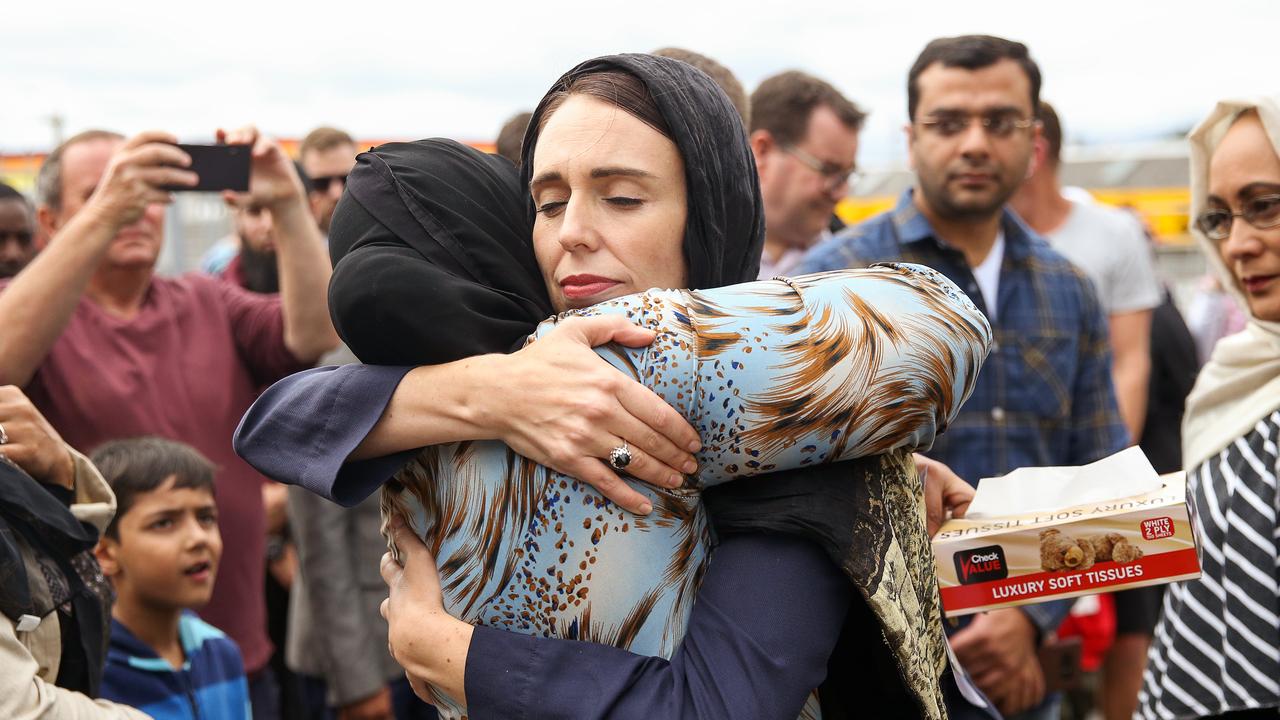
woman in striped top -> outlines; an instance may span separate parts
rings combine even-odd
[[[1191,135],[1192,200],[1197,239],[1223,283],[1247,309],[1251,318],[1244,331],[1220,341],[1189,399],[1183,437],[1189,484],[1201,533],[1203,576],[1196,581],[1173,584],[1166,596],[1140,698],[1143,718],[1276,717],[1280,714],[1280,586],[1277,581],[1280,496],[1277,492],[1280,433],[1280,95],[1251,100],[1222,102]]]

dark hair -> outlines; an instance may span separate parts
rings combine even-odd
[[[116,132],[98,129],[92,129],[77,134],[59,144],[46,158],[37,174],[36,187],[38,201],[56,212],[61,209],[63,200],[62,158],[67,149],[74,145],[101,140],[124,140],[124,136]]]
[[[571,95],[586,95],[597,98],[620,108],[668,138],[675,140],[657,104],[644,83],[635,75],[619,70],[607,70],[580,75],[561,89],[552,90],[544,99],[544,108],[536,129],[540,133],[549,119]]]
[[[1041,75],[1038,66],[1031,58],[1027,47],[1022,43],[988,35],[968,35],[956,37],[936,39],[927,44],[909,71],[908,80],[908,104],[909,120],[914,121],[919,99],[918,78],[927,68],[936,63],[940,63],[945,67],[957,67],[969,70],[976,70],[988,67],[1001,60],[1009,59],[1017,62],[1026,74],[1030,82],[1030,96],[1033,116],[1038,115]]]
[[[809,120],[814,110],[822,105],[830,108],[845,126],[854,131],[860,130],[867,114],[827,82],[801,71],[791,70],[764,79],[751,96],[751,131],[767,130],[779,144],[789,145],[802,142],[807,134]]]
[[[513,116],[505,122],[498,135],[495,144],[496,154],[506,158],[518,166],[521,161],[521,145],[527,126],[533,114],[528,111],[522,111]]]
[[[117,511],[106,531],[106,536],[118,539],[118,522],[130,509],[139,495],[156,490],[170,477],[175,477],[174,489],[197,489],[215,493],[214,465],[194,448],[184,443],[152,436],[109,441],[98,447],[89,458],[99,470],[115,494],[117,502]]]
[[[1055,165],[1060,162],[1063,135],[1059,116],[1049,102],[1041,100],[1038,118],[1042,125],[1042,136],[1047,144],[1047,158],[1049,162]]]
[[[705,73],[722,89],[737,111],[742,120],[744,127],[750,127],[751,105],[744,87],[731,70],[713,59],[693,51],[676,47],[665,47],[651,52],[654,56],[665,57],[683,62]]]
[[[0,201],[16,199],[22,201],[30,209],[30,203],[26,196],[11,186],[3,182],[0,182]]]

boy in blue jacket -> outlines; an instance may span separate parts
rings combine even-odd
[[[223,546],[217,523],[212,464],[190,446],[165,439],[150,437],[106,442],[91,457],[116,494],[119,510],[95,550],[104,574],[111,579],[116,595],[101,697],[137,707],[158,720],[221,718],[250,720],[251,716],[246,679],[238,646],[222,632],[199,619],[192,610],[204,606],[210,598]]]

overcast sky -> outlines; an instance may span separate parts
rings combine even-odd
[[[863,139],[863,165],[876,166],[902,157],[906,70],[925,43],[932,37],[980,32],[1026,41],[1045,74],[1044,97],[1053,101],[1063,118],[1068,140],[1121,141],[1164,135],[1190,126],[1222,96],[1280,91],[1280,0],[1217,0],[1213,2],[1107,0],[962,2],[937,0],[712,2],[694,0],[471,2],[455,1],[304,3],[131,1],[119,2],[22,2],[5,2],[0,64],[0,151],[47,150],[52,142],[51,115],[62,116],[67,134],[95,126],[131,133],[146,128],[169,129],[189,141],[210,141],[214,127],[253,122],[274,135],[299,137],[316,124],[334,124],[362,138],[412,138],[439,135],[488,141],[512,112],[532,107],[555,77],[579,61],[600,54],[680,45],[710,55],[735,71],[749,89],[771,73],[798,67],[827,79],[872,113]]]

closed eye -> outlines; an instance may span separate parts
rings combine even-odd
[[[567,203],[566,201],[550,201],[542,204],[538,206],[537,213],[541,214],[547,217],[554,217],[559,214]]]
[[[606,197],[605,201],[615,206],[628,207],[640,206],[643,202],[642,199],[622,196]]]

